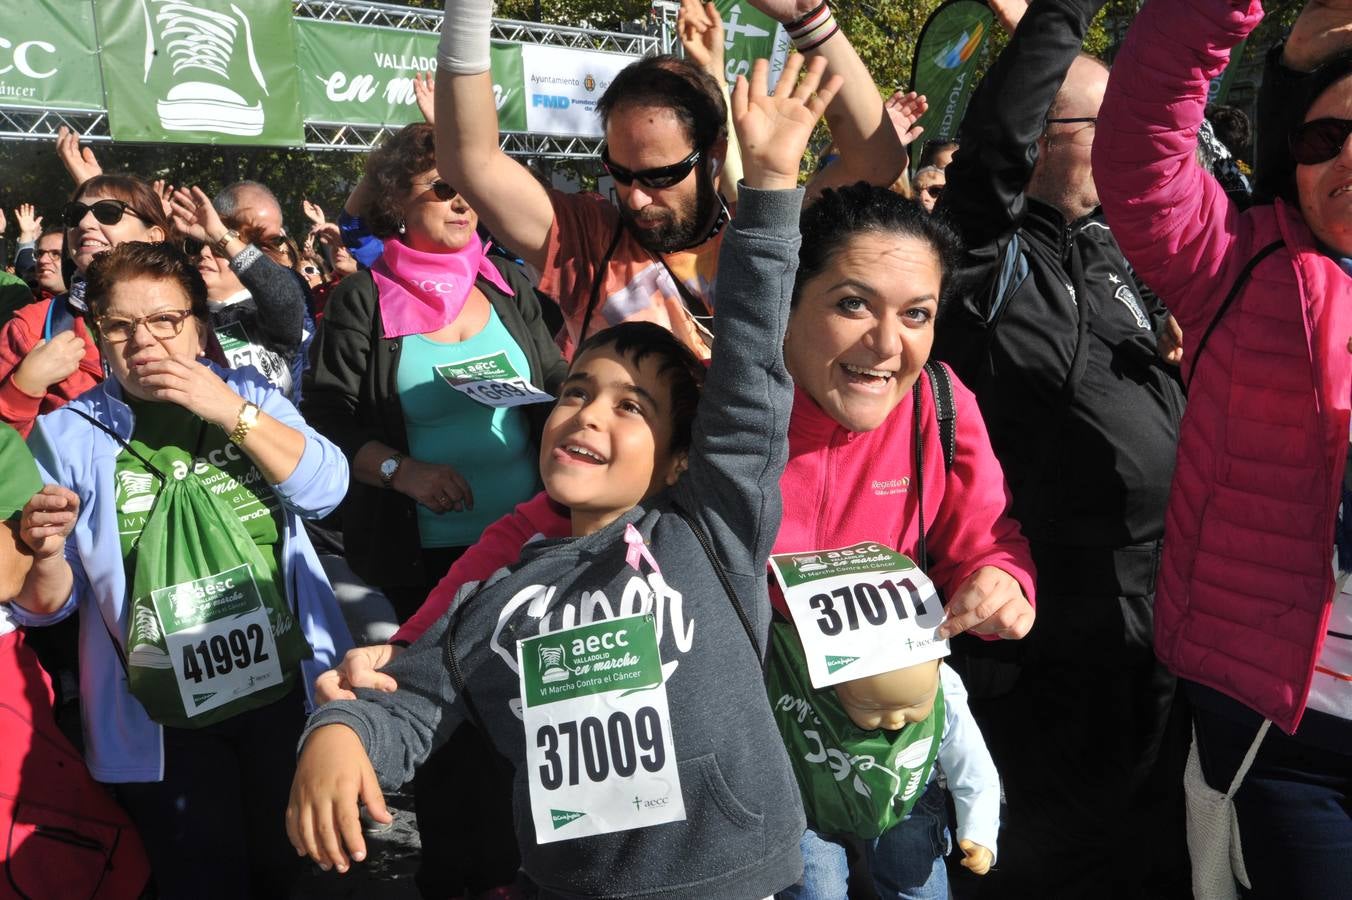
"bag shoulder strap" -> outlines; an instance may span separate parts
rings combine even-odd
[[[717,577],[733,607],[754,650],[762,661],[763,669],[768,659],[768,654],[764,653],[755,635],[750,618],[713,546],[712,542],[698,521],[679,504],[674,504],[675,511],[689,526],[709,561]]]
[[[948,370],[940,363],[930,359],[924,366],[932,390],[939,427],[940,438],[944,453],[945,471],[951,471],[956,452],[956,408],[952,383]]]
[[[579,346],[587,337],[588,330],[595,308],[599,302],[609,265],[613,257],[624,231],[624,226],[622,218],[617,218],[616,225],[608,247],[594,272],[588,301],[576,342]]]
[[[1258,264],[1284,245],[1284,241],[1279,239],[1260,249],[1246,264],[1237,277],[1231,288],[1203,333],[1202,337],[1193,353],[1187,383],[1191,385],[1201,358],[1211,335],[1237,297]]]
[[[1254,740],[1244,757],[1226,793],[1226,799],[1231,801],[1241,785],[1244,778],[1249,770],[1272,723],[1270,719],[1265,719],[1260,727]]]
[[[55,336],[69,331],[73,331],[75,327],[75,317],[70,307],[67,294],[59,294],[53,298],[50,304],[44,330],[44,339],[49,341]]]
[[[165,476],[142,455],[131,446],[129,442],[124,439],[115,431],[93,417],[80,410],[67,406],[69,410],[83,418],[99,429],[111,436],[129,453],[139,461],[163,484],[166,480]]]

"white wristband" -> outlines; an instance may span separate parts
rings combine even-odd
[[[471,75],[490,70],[490,37],[492,10],[492,0],[447,0],[442,25],[438,54],[439,69],[457,75]]]

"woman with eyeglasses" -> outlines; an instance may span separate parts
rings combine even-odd
[[[1310,2],[1280,52],[1314,66],[1339,52],[1344,54],[1308,76],[1264,122],[1287,127],[1288,164],[1258,175],[1282,186],[1275,200],[1242,211],[1194,155],[1210,82],[1263,16],[1258,0],[1177,0],[1145,5],[1117,56],[1097,124],[1093,165],[1104,213],[1130,263],[1179,320],[1184,338],[1182,370],[1189,388],[1188,412],[1183,420],[1155,608],[1155,648],[1192,701],[1194,740],[1186,785],[1191,798],[1239,786],[1233,800],[1249,898],[1320,898],[1345,895],[1352,880],[1352,565],[1352,175],[1352,9],[1345,3]],[[1197,896],[1234,896],[1229,847],[1199,840],[1190,847]]]
[[[351,645],[341,614],[301,522],[334,509],[346,492],[348,467],[339,449],[308,426],[281,391],[250,369],[226,370],[203,359],[210,333],[206,286],[186,255],[168,243],[125,242],[89,265],[86,297],[109,379],[36,422],[29,443],[46,479],[76,493],[80,510],[65,551],[45,545],[40,554],[48,568],[11,609],[21,624],[46,626],[79,611],[82,713],[87,763],[95,779],[110,786],[144,839],[161,898],[285,897],[298,866],[282,831],[285,804],[312,678]],[[149,527],[169,477],[194,478],[216,498],[215,514],[237,518],[237,540],[253,544],[250,574],[228,580],[206,561],[200,540],[156,540]],[[150,618],[169,652],[148,647],[140,558],[161,553],[178,582]],[[173,686],[155,693],[138,686],[147,667],[172,673]],[[226,594],[231,585],[267,582],[274,590]]]
[[[126,241],[164,241],[171,231],[162,203],[149,185],[132,175],[100,174],[81,183],[63,210],[66,249],[77,271],[69,290],[45,302],[34,303],[20,309],[0,330],[0,420],[27,436],[39,414],[55,409],[102,381],[103,367],[85,323],[84,272],[96,256]]]

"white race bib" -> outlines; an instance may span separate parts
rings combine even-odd
[[[230,368],[239,369],[252,366],[283,392],[290,393],[292,385],[291,370],[282,356],[253,341],[241,322],[236,322],[214,329]]]
[[[186,714],[191,717],[282,683],[282,674],[273,632],[253,579],[249,565],[245,564],[218,574],[152,591],[151,598],[161,627]]]
[[[602,621],[520,641],[517,648],[532,816],[538,844],[639,828],[686,819],[655,625],[651,614]]]
[[[945,614],[932,582],[910,559],[880,544],[867,542],[835,550],[772,555],[770,564],[780,585],[805,652],[809,676],[814,687],[821,688],[948,656],[948,642],[936,636]]]
[[[553,401],[554,397],[535,388],[528,379],[519,374],[511,363],[506,352],[498,353],[434,367],[437,374],[456,390],[478,402],[494,408],[504,408]]]

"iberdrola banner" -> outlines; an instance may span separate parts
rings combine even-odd
[[[923,140],[950,140],[956,135],[974,86],[975,72],[982,49],[993,23],[993,14],[986,4],[977,0],[949,0],[935,10],[925,24],[917,41],[913,65],[911,89],[928,97],[929,109],[918,123],[924,128]]]
[[[164,141],[295,146],[304,143],[291,6],[287,0],[254,0],[241,4],[228,0],[100,0],[94,5],[101,42],[101,58],[112,137],[119,141]]]
[[[749,75],[752,64],[760,57],[770,61],[770,88],[774,87],[784,66],[791,44],[787,34],[779,22],[756,9],[745,0],[715,0],[715,5],[724,22],[725,36],[724,46],[727,84],[733,85],[738,75]]]
[[[1247,37],[1231,50],[1228,63],[1222,73],[1212,80],[1209,86],[1207,105],[1224,105],[1236,75],[1242,64],[1247,45]]]

